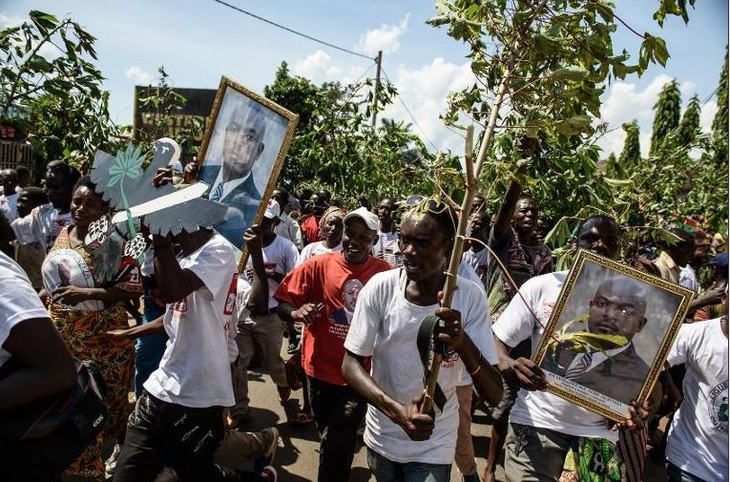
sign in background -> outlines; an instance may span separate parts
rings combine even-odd
[[[205,131],[211,121],[211,110],[218,89],[173,88],[174,92],[186,98],[186,102],[178,113],[166,116],[166,126],[163,135],[176,140],[185,129],[192,127],[195,119],[199,119],[203,124],[203,129],[197,134],[198,138],[193,139],[198,143],[202,143]],[[139,99],[149,96],[156,87],[142,86],[135,86],[134,125],[133,137],[137,137],[140,131],[145,132],[153,137],[160,118],[163,114],[155,111],[153,107],[144,107]]]

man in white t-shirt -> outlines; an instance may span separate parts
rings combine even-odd
[[[9,376],[0,375],[0,411],[20,407],[71,388],[77,379],[73,359],[23,270],[5,254],[0,253],[0,372],[7,368],[6,363],[13,359],[21,361],[20,367]],[[65,442],[75,436],[73,423],[69,422],[58,430],[43,438],[26,441],[3,441],[0,456],[4,479],[11,482],[33,480],[55,480],[80,455],[81,449],[78,444],[69,444]]]
[[[682,326],[667,359],[669,365],[685,364],[687,369],[683,382],[684,399],[675,415],[669,430],[666,453],[668,482],[728,481],[728,336],[727,293],[724,299],[725,313],[723,317]]]
[[[460,277],[451,308],[440,307],[438,294],[444,287],[446,265],[455,234],[456,218],[447,205],[433,199],[425,199],[403,217],[399,238],[404,267],[375,275],[361,291],[345,343],[346,352],[342,368],[344,378],[352,388],[369,401],[364,439],[368,449],[368,465],[379,482],[400,479],[412,481],[448,480],[454,459],[459,418],[456,387],[461,381],[464,370],[471,374],[477,391],[488,400],[496,402],[501,396],[501,378],[492,365],[496,358],[484,296],[478,286]],[[439,369],[438,383],[443,398],[435,397],[435,412],[420,413],[424,393],[423,372],[417,341],[422,321],[433,314],[439,317],[437,338],[449,347]],[[370,356],[373,369],[368,373],[363,367]]]
[[[129,420],[125,442],[120,454],[114,476],[116,482],[153,481],[164,465],[173,468],[182,480],[275,480],[275,472],[265,475],[246,474],[218,466],[213,463],[213,455],[224,435],[223,407],[233,405],[234,401],[230,367],[229,332],[234,329],[232,317],[236,306],[237,261],[235,247],[212,229],[202,228],[194,233],[183,232],[172,239],[155,235],[153,239],[155,269],[162,297],[168,303],[163,321],[165,330],[170,338],[158,369],[151,374]]]
[[[465,250],[462,256],[462,262],[465,262],[474,269],[478,276],[483,282],[488,263],[488,252],[486,245],[491,225],[491,215],[486,211],[482,210],[472,214],[470,221],[470,231],[469,236],[473,239],[469,241],[469,249]]]
[[[302,237],[301,228],[296,220],[295,220],[287,213],[285,209],[289,203],[291,197],[287,191],[281,187],[277,187],[272,193],[272,199],[276,200],[279,204],[281,212],[279,216],[280,222],[275,228],[276,234],[292,241],[300,252],[304,246]]]
[[[3,189],[3,193],[0,197],[0,208],[9,222],[14,221],[17,217],[17,203],[19,194],[16,190],[17,184],[17,175],[15,170],[11,169],[6,169],[1,171],[0,172],[0,183]]]
[[[572,441],[579,437],[607,440],[614,443],[618,442],[618,432],[610,429],[607,419],[559,397],[544,391],[546,383],[543,371],[528,358],[512,359],[509,355],[510,350],[525,339],[532,338],[532,346],[536,348],[567,276],[567,270],[538,276],[527,280],[520,289],[520,295],[514,297],[493,327],[496,347],[500,357],[499,369],[504,377],[517,381],[522,386],[510,415],[510,426],[506,441],[505,472],[507,481],[533,480],[538,481],[558,481],[561,475],[564,461]],[[619,226],[611,219],[604,216],[596,216],[586,220],[579,229],[577,246],[614,259],[619,252],[621,233]],[[648,415],[643,408],[633,406],[629,409],[633,415],[632,420],[623,424],[629,428],[643,429],[643,418]]]
[[[237,319],[238,333],[236,337],[240,358],[238,362],[242,371],[241,379],[237,389],[235,406],[231,408],[228,418],[228,426],[234,427],[250,417],[247,370],[254,355],[258,354],[264,371],[269,374],[276,385],[282,403],[287,401],[291,392],[286,377],[284,363],[280,355],[283,339],[283,324],[277,313],[278,302],[273,296],[286,274],[294,269],[298,255],[296,247],[291,241],[278,235],[274,232],[280,212],[280,205],[275,201],[270,199],[260,226],[263,249],[263,258],[266,278],[268,282],[268,308],[265,312],[254,313],[242,319]],[[249,257],[246,268],[247,279],[252,282],[254,274],[252,261]]]
[[[372,252],[373,256],[384,260],[392,266],[396,266],[396,259],[394,255],[394,249],[397,242],[397,235],[395,231],[395,224],[393,218],[393,214],[396,208],[396,201],[392,198],[384,198],[377,207],[376,212],[380,222],[378,234],[378,239],[373,247]]]
[[[53,245],[62,228],[72,223],[70,207],[73,189],[80,176],[78,170],[62,161],[52,161],[47,167],[45,182],[45,189],[50,202],[34,209],[27,216],[17,219],[11,223],[13,234],[19,243],[32,245],[46,251]]]

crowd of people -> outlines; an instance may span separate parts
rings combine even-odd
[[[561,376],[590,388],[602,376],[619,377],[628,410],[626,420],[614,421],[547,391],[548,377],[533,357],[569,273],[556,270],[556,258],[545,242],[539,200],[523,197],[519,182],[512,180],[493,216],[483,196],[474,197],[459,273],[448,272],[460,213],[438,197],[423,192],[401,200],[385,197],[373,207],[364,199],[354,206],[340,204],[329,192],[299,192],[299,199],[280,186],[262,201],[260,221],[240,235],[245,254],[210,226],[178,234],[146,233],[147,246],[138,260],[126,252],[126,239],[112,228],[103,239],[96,237],[97,223],[109,215],[109,204],[92,180],[62,160],[48,163],[42,188],[31,186],[27,168],[0,170],[0,419],[74,386],[74,360],[94,360],[107,386],[103,397],[109,416],[101,433],[79,453],[60,450],[61,438],[9,440],[0,428],[3,480],[60,480],[63,473],[92,480],[277,481],[278,474],[271,462],[280,440],[277,427],[246,431],[252,415],[247,373],[253,369],[269,375],[291,424],[314,424],[320,437],[318,481],[348,481],[360,438],[366,447],[368,468],[377,482],[448,482],[454,463],[465,481],[494,482],[501,463],[506,481],[642,481],[649,456],[665,466],[668,481],[728,481],[728,256],[723,236],[686,228],[672,230],[678,241],[622,249],[623,226],[604,214],[581,220],[571,245],[690,289],[696,294],[656,383],[643,404],[636,401],[644,379],[633,380],[638,360],[631,339],[647,325],[645,296],[640,285],[608,279],[590,293],[588,330],[626,337],[627,346],[561,361]],[[478,470],[471,429],[473,411],[484,410],[493,424],[484,469]],[[434,349],[442,357],[434,393],[423,391]],[[444,284],[453,275],[459,286],[447,307],[442,302]],[[221,461],[230,456],[252,460],[250,472],[228,466]],[[162,171],[155,185],[174,182],[171,172]],[[302,404],[292,407],[291,392],[302,389]]]

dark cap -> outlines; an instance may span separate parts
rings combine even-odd
[[[718,253],[709,263],[710,265],[715,267],[719,269],[728,269],[728,253]]]

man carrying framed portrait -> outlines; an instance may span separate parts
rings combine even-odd
[[[534,362],[527,358],[512,359],[509,355],[510,349],[531,336],[536,349],[568,276],[567,270],[538,276],[525,282],[493,327],[496,347],[500,357],[499,369],[503,376],[517,381],[522,388],[512,410],[506,444],[505,467],[506,481],[513,482],[525,480],[557,482],[560,478],[567,452],[574,447],[584,454],[594,455],[594,441],[610,455],[604,461],[602,452],[582,469],[587,472],[601,471],[606,480],[621,480],[626,471],[623,459],[627,455],[616,448],[619,437],[617,427],[642,431],[649,409],[649,404],[641,406],[633,402],[629,410],[631,418],[615,425],[605,417],[546,391],[548,385],[545,372]],[[613,219],[603,216],[588,218],[579,228],[575,246],[609,258],[615,258],[619,252],[622,231]],[[651,403],[658,403],[660,397],[655,389]],[[580,441],[587,441],[587,451],[580,451]]]

